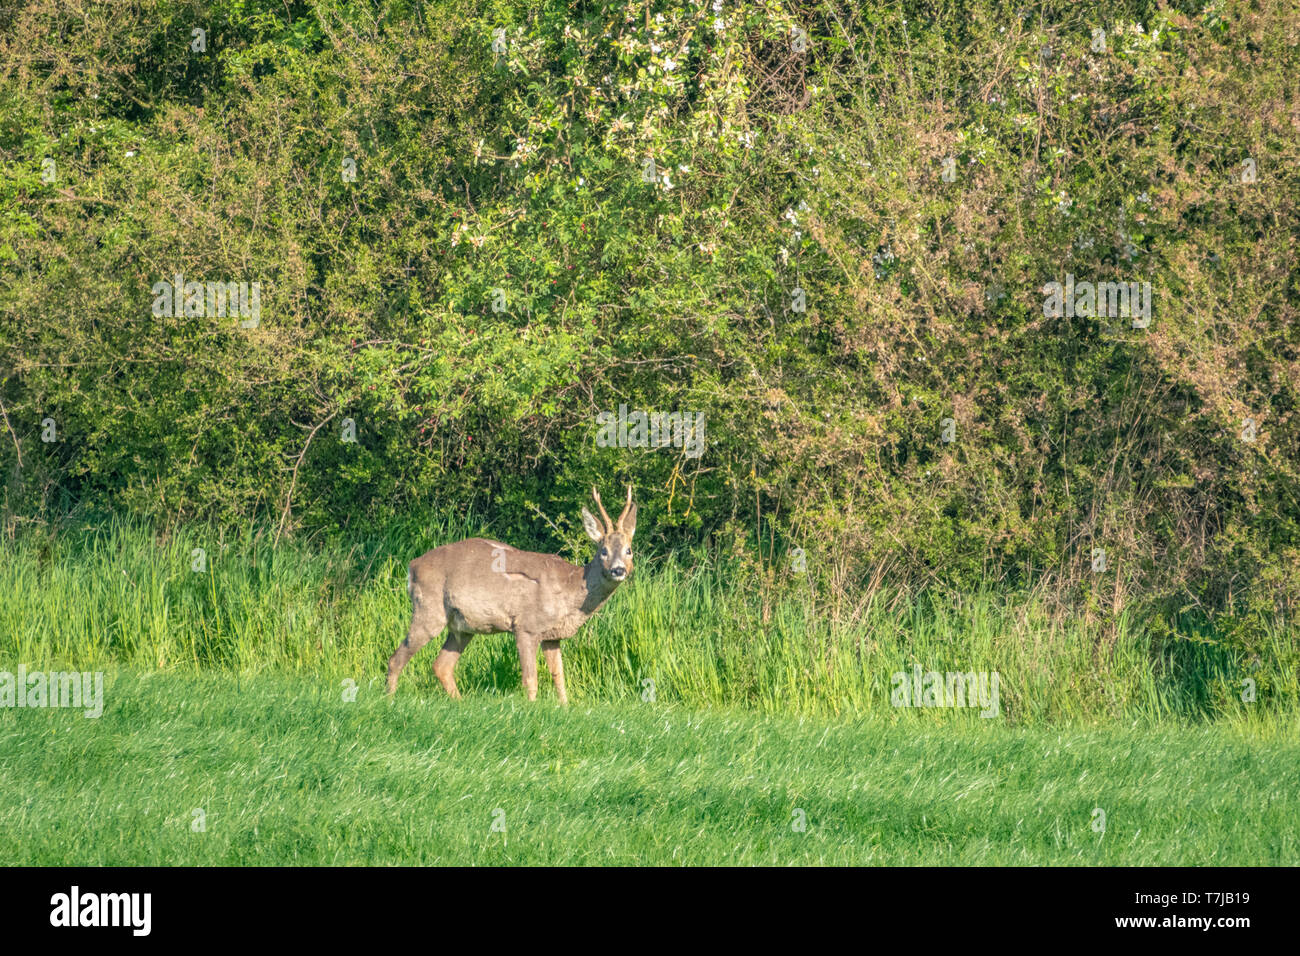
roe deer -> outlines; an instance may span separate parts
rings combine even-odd
[[[597,555],[585,566],[574,566],[558,556],[522,551],[496,541],[474,538],[432,549],[409,564],[408,589],[414,610],[408,633],[388,662],[387,692],[392,695],[403,667],[429,640],[447,628],[448,636],[433,664],[434,673],[451,697],[460,697],[453,675],[460,656],[476,634],[514,632],[520,660],[523,684],[529,701],[537,699],[537,651],[542,648],[560,703],[567,704],[559,641],[573,636],[632,571],[631,543],[636,527],[637,508],[629,484],[626,504],[617,522],[611,522],[595,488],[591,491],[603,520],[603,525],[584,507],[581,514],[585,531],[598,546]]]

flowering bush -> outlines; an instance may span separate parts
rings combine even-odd
[[[12,521],[61,509],[126,509],[165,520],[265,518],[280,527],[363,524],[477,504],[521,542],[555,543],[538,509],[578,537],[573,505],[591,484],[638,486],[645,529],[663,545],[719,537],[790,581],[786,548],[804,548],[810,573],[845,585],[886,563],[898,582],[1035,582],[1091,613],[1113,614],[1137,600],[1239,615],[1294,608],[1300,574],[1298,398],[1296,25],[1282,4],[1100,5],[1048,4],[1031,16],[994,2],[895,5],[693,2],[612,3],[148,3],[76,13],[51,0],[3,12],[0,254],[6,504]],[[253,329],[219,316],[152,317],[150,285],[173,276],[262,282],[261,319]],[[705,453],[597,444],[597,416],[620,407],[704,415]],[[1151,324],[1133,328],[1124,316],[1046,315],[1043,285],[1085,281],[1150,284]]]

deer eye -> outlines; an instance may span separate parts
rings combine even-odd
[[[630,547],[626,548],[625,549],[625,555],[630,556],[632,552],[631,551]]]
[[[602,547],[600,551],[600,553],[602,557],[607,556],[608,553],[606,548]]]

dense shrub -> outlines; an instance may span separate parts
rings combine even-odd
[[[556,544],[544,514],[575,538],[577,501],[593,483],[639,488],[644,536],[662,547],[710,539],[778,579],[793,579],[789,549],[802,548],[809,572],[847,590],[872,572],[910,583],[1034,582],[1067,606],[1113,615],[1137,600],[1221,613],[1248,646],[1261,619],[1300,598],[1300,329],[1296,309],[1300,23],[1288,2],[1017,4],[977,0],[867,4],[690,2],[181,3],[81,6],[43,0],[0,11],[0,355],[8,528],[59,513],[131,512],[159,521],[265,521],[280,529],[377,526],[403,515],[485,510],[521,543]],[[261,282],[261,320],[152,315],[153,285],[178,273],[194,280]],[[600,447],[596,415],[620,408],[703,413],[706,450]],[[1045,314],[1045,282],[1150,282],[1151,324]],[[207,52],[191,50],[194,28],[206,29]]]

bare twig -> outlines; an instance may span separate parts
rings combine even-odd
[[[11,434],[16,451],[18,468],[21,470],[23,464],[18,436],[10,423],[3,401],[0,401],[0,415],[2,415],[6,426]]]
[[[273,549],[277,547],[285,526],[290,509],[292,496],[295,489],[298,470],[315,435],[320,429],[338,414],[337,409],[314,427],[311,431],[295,463],[290,485],[273,545]]]

